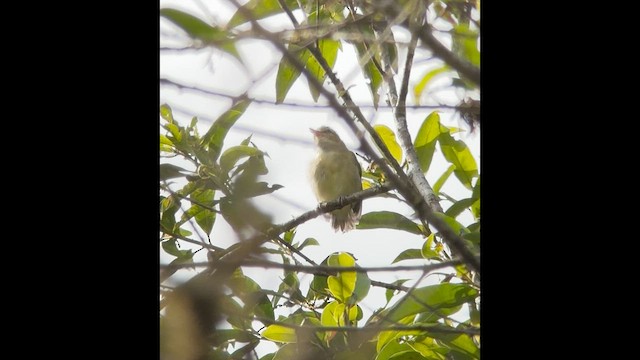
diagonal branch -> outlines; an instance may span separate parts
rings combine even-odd
[[[407,126],[406,109],[406,100],[408,92],[409,79],[412,67],[413,59],[418,39],[415,31],[412,30],[412,35],[407,54],[402,82],[397,104],[395,108],[394,117],[401,146],[405,152],[409,166],[408,171],[409,177],[415,186],[427,203],[434,211],[443,212],[442,208],[437,197],[434,193],[432,188],[426,179],[423,173]],[[421,24],[425,12],[417,11],[417,18],[415,22],[410,20],[410,24]]]

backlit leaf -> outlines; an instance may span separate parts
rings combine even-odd
[[[439,138],[441,132],[440,129],[440,118],[438,113],[434,111],[427,116],[423,122],[416,136],[414,144],[422,172],[425,173],[427,172],[431,163],[433,155],[435,151],[436,140]]]
[[[427,85],[438,75],[442,74],[446,72],[450,69],[447,65],[443,65],[443,66],[432,69],[425,73],[418,84],[415,85],[413,91],[414,97],[416,104],[420,104],[420,99],[423,92]]]
[[[356,285],[356,271],[340,271],[337,276],[329,276],[327,282],[329,290],[336,299],[341,302],[346,302],[353,293]],[[343,252],[329,256],[328,265],[338,267],[351,267],[355,265],[355,258],[344,252]]]
[[[396,139],[394,132],[388,127],[384,125],[376,125],[372,128],[374,128],[376,132],[380,137],[389,150],[391,154],[398,163],[401,163],[403,156],[402,150]]]
[[[269,326],[260,334],[267,339],[273,341],[285,343],[295,343],[297,340],[296,334],[294,328],[286,327],[279,325],[274,324]]]
[[[466,144],[461,140],[454,140],[452,136],[446,132],[440,134],[439,139],[440,148],[446,160],[452,164],[455,165],[454,174],[464,186],[470,190],[472,189],[472,179],[478,176],[478,168],[474,158]]]

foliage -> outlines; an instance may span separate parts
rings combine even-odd
[[[351,254],[343,251],[327,254],[321,265],[312,278],[300,276],[304,271],[294,266],[303,250],[320,243],[314,238],[296,239],[296,227],[284,228],[272,222],[271,215],[255,207],[250,199],[275,192],[283,186],[262,181],[260,177],[268,173],[267,152],[249,137],[235,145],[224,141],[253,101],[245,94],[235,98],[202,135],[198,129],[199,118],[183,119],[174,114],[170,104],[160,105],[160,247],[175,259],[161,270],[161,285],[180,268],[191,267],[199,273],[181,285],[161,291],[161,357],[169,359],[397,359],[480,359],[479,316],[480,294],[477,275],[463,264],[456,266],[435,285],[421,286],[418,279],[401,279],[390,285],[374,281]],[[469,65],[479,67],[479,1],[433,0],[425,10],[417,0],[396,1],[403,18],[391,19],[387,10],[367,1],[249,0],[224,24],[211,24],[195,13],[164,7],[159,15],[187,35],[195,47],[213,48],[231,56],[244,66],[237,42],[247,37],[266,38],[245,30],[255,21],[286,14],[284,7],[305,17],[284,43],[290,55],[282,55],[274,86],[275,104],[285,103],[293,84],[307,78],[311,99],[317,102],[321,94],[311,81],[326,82],[342,50],[353,47],[374,106],[378,108],[383,86],[398,70],[398,62],[404,56],[390,23],[412,30],[422,14],[451,30],[449,52]],[[420,125],[411,150],[417,155],[420,170],[428,175],[437,149],[449,166],[431,187],[445,210],[435,215],[461,236],[473,253],[480,254],[480,176],[478,166],[467,145],[458,136],[460,129],[442,124],[439,111],[429,111]],[[393,263],[411,260],[425,265],[445,263],[454,257],[441,234],[422,218],[418,221],[390,210],[364,213],[355,231],[377,232],[385,229],[418,239],[423,246],[400,251]],[[413,96],[417,104],[428,95],[430,86],[438,79],[448,79],[451,86],[478,90],[478,85],[458,72],[454,66],[446,62],[424,72],[414,80]],[[264,287],[243,273],[242,262],[256,260],[258,254],[278,255],[284,272],[276,290]],[[392,156],[384,161],[397,161],[406,171],[408,158],[395,131],[379,123],[372,128]],[[220,218],[230,225],[242,241],[225,249],[212,245],[210,239]],[[386,287],[384,306],[365,319],[361,305],[373,285]],[[388,179],[380,167],[372,162],[362,173],[365,188],[386,184]],[[443,185],[455,178],[470,194],[458,200],[442,192]],[[195,250],[186,248],[186,243],[199,244],[208,255],[209,268],[194,262]],[[259,355],[255,348],[267,341],[277,344],[277,352]],[[193,241],[195,232],[206,235],[209,243]],[[459,217],[464,213],[472,215],[473,223],[462,223]],[[462,309],[467,309],[469,316],[459,321]],[[393,190],[390,195],[410,204]],[[275,37],[264,41],[285,41]],[[346,90],[338,88],[338,97]]]

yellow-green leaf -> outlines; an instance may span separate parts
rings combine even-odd
[[[286,97],[287,93],[300,75],[301,71],[297,69],[287,57],[283,56],[279,64],[276,79],[276,104],[282,103]],[[308,60],[311,55],[308,50],[294,44],[290,44],[288,47],[288,51],[304,65]]]
[[[318,40],[318,47],[329,68],[333,68],[337,57],[337,53],[341,42],[326,38]],[[326,73],[314,56],[310,56],[307,58],[306,69],[321,83],[323,83]],[[313,99],[316,103],[319,96],[319,91],[309,83],[309,88]]]
[[[262,332],[262,336],[267,339],[273,341],[285,343],[295,343],[297,340],[295,329],[279,325],[274,324],[269,326]]]
[[[162,104],[160,108],[160,113],[161,117],[167,121],[171,124],[174,122],[172,111],[172,110],[169,105],[165,104]]]
[[[237,10],[227,24],[227,28],[231,29],[232,28],[245,23],[250,20],[245,15],[245,13],[249,12],[252,18],[256,20],[262,19],[276,14],[284,12],[278,0],[251,0]],[[298,9],[298,4],[297,0],[285,0],[285,3],[291,11]]]
[[[439,137],[439,145],[446,160],[455,166],[454,174],[467,189],[472,190],[472,179],[478,176],[478,168],[475,160],[470,150],[462,140],[456,140],[447,132],[442,132]]]
[[[433,192],[437,197],[440,191],[440,190],[446,181],[456,168],[455,165],[450,165],[448,169],[441,175],[435,183],[433,187]]]
[[[420,104],[420,98],[424,90],[429,82],[438,75],[442,74],[450,69],[447,65],[443,65],[443,66],[432,69],[425,73],[418,84],[414,86],[413,93],[416,104]]]
[[[384,125],[375,125],[374,129],[378,134],[385,144],[394,158],[398,163],[401,163],[403,157],[402,150],[397,141],[394,132],[388,127]]]
[[[457,221],[453,218],[442,213],[436,212],[434,214],[445,222],[451,227],[453,231],[459,234],[469,233],[470,231],[469,229]]]
[[[398,321],[408,316],[419,314],[425,314],[423,321],[428,322],[432,322],[443,316],[447,316],[459,311],[462,305],[467,302],[474,300],[478,294],[477,290],[468,285],[464,284],[442,283],[443,284],[432,285],[415,289],[410,297],[381,312],[380,316],[385,316],[388,321]]]
[[[322,326],[330,327],[335,326],[346,326],[345,319],[345,315],[348,307],[348,316],[350,323],[356,320],[358,313],[357,306],[350,306],[334,301],[327,305],[324,309],[321,316],[321,322]]]
[[[242,99],[235,102],[230,109],[218,117],[201,140],[201,146],[208,146],[211,153],[211,160],[215,161],[219,156],[224,143],[224,140],[227,134],[230,129],[240,117],[251,103],[251,100],[246,99]]]
[[[414,145],[418,158],[422,172],[426,173],[430,166],[435,149],[436,142],[439,137],[441,132],[440,127],[440,118],[438,113],[434,111],[426,117],[421,126],[415,139]]]
[[[183,30],[192,38],[202,41],[207,44],[220,49],[230,54],[240,61],[242,61],[233,41],[229,36],[228,32],[219,28],[208,24],[202,20],[192,15],[175,9],[167,8],[160,9],[160,15],[171,21]]]
[[[345,271],[343,272],[339,272],[337,276],[329,276],[327,280],[327,284],[330,292],[337,300],[343,303],[347,301],[352,294],[355,288],[357,277],[357,273],[354,271]],[[355,266],[355,259],[347,253],[342,252],[340,253],[331,255],[328,260],[329,266],[342,267],[350,267]]]
[[[367,49],[363,43],[356,43],[355,45],[358,55],[360,64],[362,71],[367,83],[372,96],[373,104],[375,109],[377,109],[379,101],[380,96],[378,91],[383,81],[383,77],[379,70],[376,66],[373,61],[373,57],[366,59],[365,56],[367,53]],[[367,60],[366,62],[363,60]]]

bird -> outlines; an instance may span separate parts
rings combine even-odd
[[[311,130],[318,150],[317,156],[311,165],[311,176],[313,190],[319,202],[326,202],[335,200],[362,190],[362,184],[361,179],[362,169],[354,153],[349,150],[334,130],[326,126]],[[343,233],[354,229],[361,216],[362,206],[362,201],[358,201],[331,212],[328,216],[335,233],[340,229]]]

